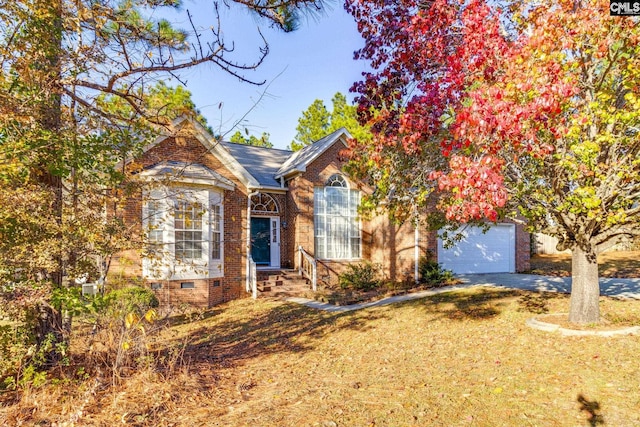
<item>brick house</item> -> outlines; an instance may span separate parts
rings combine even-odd
[[[127,167],[146,184],[144,191],[127,202],[125,217],[129,224],[138,224],[149,245],[143,256],[130,251],[123,253],[113,262],[110,274],[120,274],[139,278],[154,290],[163,304],[169,306],[184,303],[205,307],[249,295],[253,272],[298,268],[310,258],[317,265],[316,277],[319,282],[335,282],[341,271],[350,263],[368,260],[381,266],[381,272],[388,280],[405,280],[414,278],[416,259],[430,252],[447,266],[449,256],[455,261],[459,256],[452,250],[443,248],[435,233],[416,228],[411,224],[394,225],[384,214],[366,221],[358,218],[357,208],[361,195],[372,190],[365,185],[354,181],[342,172],[343,160],[340,155],[350,134],[342,128],[297,152],[216,141],[199,123],[183,117],[174,123],[176,131],[172,136],[161,136],[144,149],[140,157],[127,163]],[[529,238],[519,225],[500,223],[497,240],[507,242],[496,250],[509,252],[499,257],[509,260],[496,269],[513,272],[528,269]],[[472,257],[478,253],[472,240],[468,249],[460,245],[457,249]],[[487,265],[487,252],[478,264]]]

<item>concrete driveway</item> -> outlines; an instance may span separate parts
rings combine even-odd
[[[461,275],[457,276],[467,285],[484,285],[508,288],[513,288],[534,291],[544,291],[570,293],[571,285],[571,277],[558,277],[523,274],[495,273],[497,274],[475,274]],[[640,278],[627,279],[609,278],[600,278],[600,289],[601,295],[625,298],[640,299]]]

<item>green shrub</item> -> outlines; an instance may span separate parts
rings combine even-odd
[[[30,356],[28,352],[33,352],[33,348],[30,349],[31,341],[29,338],[27,329],[24,325],[17,323],[5,322],[0,319],[0,390],[7,388],[13,389],[15,386],[16,377],[21,366],[27,362]]]
[[[155,294],[149,289],[136,286],[131,287],[123,288],[112,291],[105,295],[103,305],[107,315],[115,317],[121,317],[131,313],[145,314],[150,309],[159,307],[159,302]]]
[[[419,261],[419,269],[420,281],[428,285],[441,285],[450,283],[454,279],[452,271],[450,270],[443,269],[440,264],[432,259],[423,256]]]
[[[339,275],[339,285],[344,289],[348,289],[365,291],[370,290],[378,286],[379,282],[377,272],[380,267],[368,262],[357,264],[349,264],[346,271]]]

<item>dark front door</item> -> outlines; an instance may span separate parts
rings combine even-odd
[[[258,265],[269,265],[271,257],[270,250],[270,218],[251,218],[251,255],[254,261]]]

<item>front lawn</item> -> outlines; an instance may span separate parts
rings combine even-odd
[[[600,277],[629,278],[640,278],[640,251],[615,251],[602,253],[598,259]],[[531,256],[531,273],[536,274],[558,276],[571,276],[571,254],[544,254]]]
[[[201,315],[200,320],[176,319],[153,344],[159,357],[180,362],[162,369],[132,372],[117,384],[103,371],[101,377],[27,390],[20,395],[0,394],[0,419],[11,425],[69,425],[100,426],[123,425],[152,426],[534,426],[640,425],[640,371],[637,365],[638,337],[565,337],[527,328],[524,321],[535,313],[567,311],[569,296],[485,288],[475,288],[440,294],[417,301],[341,314],[332,314],[273,300],[239,300],[217,307]],[[622,301],[602,297],[602,312],[615,322],[640,325],[640,304],[636,301]]]

